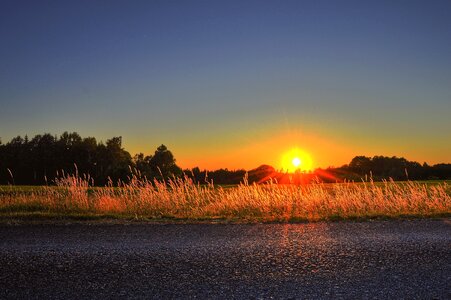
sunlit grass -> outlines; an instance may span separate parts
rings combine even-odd
[[[146,219],[163,220],[167,219],[186,220],[224,220],[252,222],[293,221],[308,221],[386,217],[391,218],[410,216],[420,217],[449,216],[451,212],[451,188],[447,182],[430,184],[422,182],[401,182],[385,181],[381,183],[368,182],[332,184],[316,183],[305,185],[280,185],[275,182],[264,184],[248,184],[246,180],[241,184],[233,187],[218,187],[211,184],[207,185],[194,184],[189,178],[171,180],[167,182],[149,181],[137,174],[132,177],[130,183],[113,187],[112,184],[102,188],[93,188],[89,186],[90,180],[88,176],[83,177],[67,175],[55,181],[56,186],[33,187],[22,188],[11,186],[0,187],[0,215],[4,217],[49,216],[85,216]]]

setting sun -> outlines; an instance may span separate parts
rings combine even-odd
[[[293,166],[297,168],[298,167],[300,166],[301,162],[301,161],[298,157],[294,157],[296,158],[293,158],[292,162]]]
[[[297,148],[293,148],[285,153],[282,157],[281,162],[281,166],[283,171],[290,172],[290,173],[298,171],[313,171],[313,162],[311,156],[306,152]]]

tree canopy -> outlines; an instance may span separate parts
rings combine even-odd
[[[172,153],[166,146],[162,144],[156,150],[153,156],[146,156],[142,153],[135,155],[134,160],[135,166],[147,179],[154,178],[162,180],[174,177],[178,177],[183,174],[182,169],[176,165],[176,161]]]
[[[93,137],[82,138],[77,132],[70,133],[65,132],[58,137],[50,134],[35,135],[31,140],[27,137],[17,136],[5,144],[0,144],[0,184],[14,183],[35,185],[48,184],[55,178],[63,172],[68,173],[89,174],[96,185],[104,185],[109,181],[115,184],[119,181],[127,182],[131,176],[131,172],[135,168],[144,174],[150,179],[181,175],[182,171],[175,163],[174,155],[163,145],[157,148],[154,156],[146,156],[139,154],[133,159],[128,151],[122,147],[122,137],[114,137],[104,142],[99,142]]]

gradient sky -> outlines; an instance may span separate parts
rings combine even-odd
[[[124,146],[132,155],[139,152],[150,154],[163,142],[172,151],[181,167],[249,169],[265,163],[279,167],[281,155],[296,146],[311,154],[315,167],[338,166],[347,163],[356,155],[395,155],[430,164],[451,161],[451,1],[335,1],[63,1],[36,1],[2,0],[0,5],[0,137],[4,143],[18,135],[75,131],[84,137],[93,136],[100,140],[122,135]]]

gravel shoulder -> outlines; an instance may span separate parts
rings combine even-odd
[[[32,298],[41,299],[136,298],[148,299],[201,298],[219,299],[230,298],[323,299],[388,298],[451,299],[451,220],[446,218],[438,220],[405,220],[292,224],[82,224],[0,225],[0,299]]]

